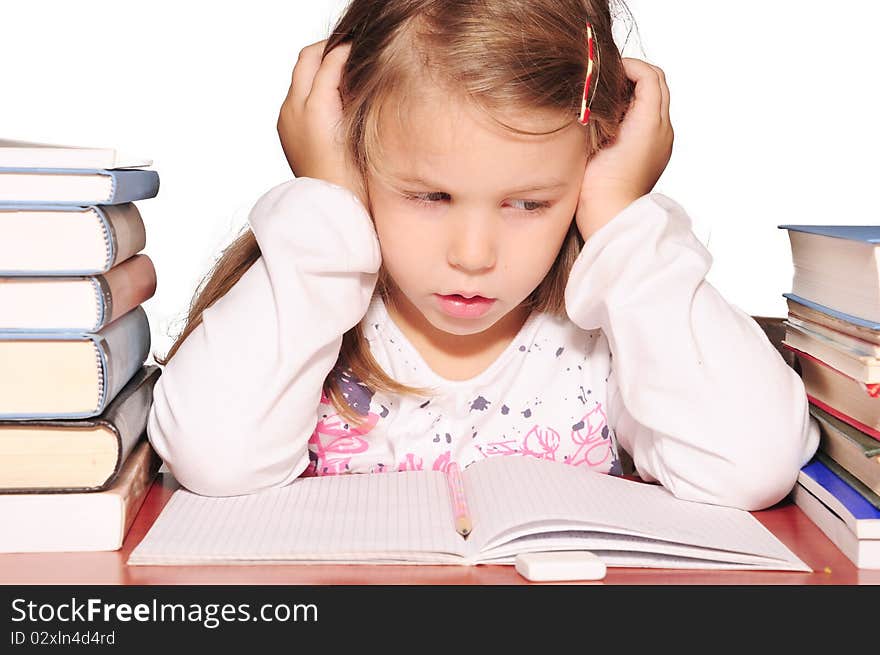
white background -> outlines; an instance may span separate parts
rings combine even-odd
[[[158,198],[138,202],[147,227],[147,247],[158,273],[158,294],[144,305],[151,320],[154,352],[166,353],[198,283],[219,254],[245,224],[249,208],[264,191],[291,177],[276,135],[276,120],[299,49],[326,36],[344,0],[227,3],[172,0],[44,2],[5,1],[0,9],[0,137],[116,148],[152,159],[162,181]],[[791,264],[786,233],[775,226],[782,223],[876,224],[875,159],[879,144],[875,34],[880,4],[866,1],[748,0],[721,2],[698,0],[628,0],[640,34],[623,51],[664,68],[671,91],[671,112],[677,140],[671,162],[655,189],[676,199],[690,212],[696,233],[715,257],[709,280],[732,302],[751,314],[784,316],[783,292],[790,290]]]

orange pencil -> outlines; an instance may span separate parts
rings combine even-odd
[[[464,491],[460,470],[457,464],[451,463],[447,468],[447,481],[449,486],[451,497],[456,530],[460,534],[466,539],[472,530],[472,523]]]

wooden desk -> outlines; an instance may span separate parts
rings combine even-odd
[[[0,554],[0,584],[149,585],[271,584],[312,585],[352,584],[357,585],[441,584],[452,585],[494,585],[529,584],[510,566],[489,565],[467,566],[327,565],[144,566],[128,566],[124,563],[132,549],[145,535],[178,484],[170,474],[164,473],[154,483],[120,551],[113,552]],[[721,572],[610,568],[603,583],[621,585],[683,584],[694,585],[833,585],[880,584],[880,571],[858,570],[846,558],[796,506],[786,501],[770,509],[754,513],[755,517],[813,569],[815,573],[721,571]]]

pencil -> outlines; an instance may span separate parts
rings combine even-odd
[[[456,463],[451,463],[447,469],[447,480],[451,496],[456,531],[465,538],[472,532],[472,523],[463,486],[460,470]]]

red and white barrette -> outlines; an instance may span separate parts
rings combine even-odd
[[[588,57],[587,70],[583,93],[581,109],[578,120],[581,124],[585,125],[589,122],[590,110],[590,106],[592,102],[592,98],[595,94],[591,96],[590,91],[592,77],[594,66],[594,41],[593,30],[590,22],[586,22],[586,26],[588,45]]]

